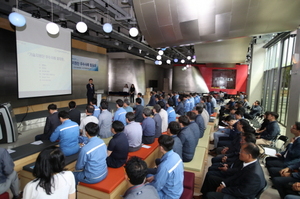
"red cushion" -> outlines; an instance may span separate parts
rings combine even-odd
[[[9,193],[7,192],[5,192],[0,195],[0,199],[9,199]]]
[[[106,178],[100,182],[98,183],[92,184],[80,183],[80,185],[84,186],[101,191],[107,193],[111,193],[125,178],[125,171],[123,167],[117,168],[112,168],[108,167],[108,174]]]
[[[217,112],[215,112],[209,116],[213,117],[216,117],[217,116]]]
[[[181,199],[193,199],[193,191],[189,189],[184,188],[183,192],[180,198]]]
[[[184,183],[183,181],[184,188],[190,189],[193,193],[194,191],[194,186],[195,174],[191,172],[184,171]]]
[[[133,152],[129,152],[128,155],[130,157],[136,156],[142,158],[140,159],[145,160],[158,146],[158,138],[155,138],[155,140],[152,144],[148,144],[146,145],[151,146],[150,148],[146,148],[142,147],[137,151]]]

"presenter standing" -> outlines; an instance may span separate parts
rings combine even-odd
[[[130,102],[133,103],[134,103],[134,99],[135,89],[135,87],[133,83],[130,88]]]
[[[90,104],[91,101],[94,97],[95,91],[93,81],[92,77],[91,79],[90,77],[89,82],[86,86],[87,92],[87,104]]]

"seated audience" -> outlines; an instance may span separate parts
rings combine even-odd
[[[200,138],[202,138],[204,134],[205,128],[205,123],[203,118],[201,114],[202,114],[203,110],[203,107],[201,106],[197,106],[196,108],[196,112],[199,114],[196,115],[194,120],[196,124],[197,124],[200,131],[199,139]]]
[[[80,132],[81,136],[79,141],[81,143],[86,141],[87,139],[85,128],[86,124],[90,123],[91,122],[98,124],[99,122],[98,117],[97,119],[94,115],[93,117],[94,107],[93,105],[87,105],[86,108],[85,113],[86,111],[86,117],[81,120],[80,128]]]
[[[275,155],[278,157],[267,157],[266,160],[266,166],[268,170],[271,177],[272,178],[278,176],[280,176],[279,171],[284,168],[288,167],[297,163],[300,162],[300,139],[298,139],[300,135],[300,122],[297,122],[291,127],[290,131],[294,136],[291,140],[286,149],[284,152],[278,153]]]
[[[180,115],[184,115],[185,114],[184,99],[182,95],[181,95],[177,98],[178,104],[175,109],[176,114]]]
[[[86,136],[88,137],[88,142],[81,148],[76,164],[75,169],[77,169],[73,172],[76,182],[76,186],[79,182],[83,182],[88,184],[92,184],[97,183],[101,181],[106,178],[107,174],[107,166],[106,162],[107,152],[106,146],[102,139],[98,139],[97,135],[99,131],[99,126],[95,123],[91,122],[86,124],[85,128],[86,132]],[[81,170],[82,171],[77,171],[77,170]]]
[[[252,119],[256,116],[260,115],[262,110],[261,105],[260,107],[260,103],[258,100],[254,102],[251,109],[250,108],[250,112],[248,115],[246,112],[245,117],[245,118],[250,119]]]
[[[265,130],[259,134],[257,141],[258,146],[259,145],[263,144],[268,145],[270,145],[273,139],[274,140],[280,133],[280,128],[278,124],[277,120],[279,116],[278,114],[274,112],[270,112],[267,119],[269,120],[269,124],[266,126],[266,130]]]
[[[141,103],[140,104],[144,107],[145,106],[143,97],[141,93],[139,93],[136,95],[138,96],[136,97],[141,99]]]
[[[2,194],[8,190],[10,188],[11,191],[13,195],[13,199],[18,199],[19,197],[19,182],[18,175],[14,169],[14,163],[11,157],[7,151],[7,149],[1,148],[0,149],[0,168],[1,166],[0,175],[0,194]]]
[[[146,199],[144,198],[151,199],[159,199],[159,196],[156,189],[151,185],[149,184],[145,184],[146,177],[147,173],[147,164],[141,159],[139,157],[133,156],[127,161],[125,166],[124,166],[126,173],[128,177],[127,181],[128,180],[130,184],[130,189],[129,187],[122,197],[125,199],[133,199],[131,198],[138,199]]]
[[[162,119],[160,115],[159,114],[159,113],[161,109],[161,107],[157,104],[154,105],[152,110],[154,115],[153,118],[155,122],[155,138],[161,137],[160,136],[162,132]]]
[[[133,108],[130,106],[130,103],[128,99],[125,99],[124,101],[123,108],[124,108],[126,112],[133,112]]]
[[[117,111],[115,112],[113,121],[117,121],[117,120],[122,122],[124,125],[125,127],[126,125],[126,113],[127,113],[125,109],[123,108],[123,104],[124,104],[123,100],[119,99],[116,102]]]
[[[231,176],[226,178],[211,175],[205,178],[201,191],[204,196],[208,199],[225,198],[254,198],[259,191],[265,186],[265,180],[263,171],[257,158],[259,155],[259,149],[256,144],[250,143],[245,143],[241,148],[239,158],[243,163],[243,167],[238,171]]]
[[[144,119],[142,123],[142,128],[143,132],[142,141],[143,144],[152,144],[154,142],[155,138],[155,125],[156,125],[154,120],[150,117],[151,115],[151,110],[148,108],[144,108],[143,113],[143,117]]]
[[[190,104],[189,96],[188,95],[184,95],[183,97],[184,101],[184,107],[185,113],[189,112],[191,107]]]
[[[162,108],[165,107],[165,103],[163,101],[159,101],[158,104],[161,108],[162,109],[158,112],[161,117],[162,121],[162,133],[167,131],[168,123],[168,114],[165,109]]]
[[[200,106],[203,108],[201,115],[204,121],[204,122],[205,130],[209,122],[210,116],[206,109],[206,107],[205,103],[200,103],[196,106],[196,110],[197,112],[197,107]]]
[[[77,108],[76,110],[76,102],[74,101],[70,101],[69,104],[69,108],[70,108],[69,112],[70,120],[74,121],[75,122],[79,125],[80,125],[81,113]]]
[[[141,100],[140,98],[136,98],[136,102],[135,113],[135,121],[140,123],[142,122],[144,118],[143,117],[143,110],[144,108],[141,104]]]
[[[114,135],[113,137],[110,141],[107,148],[107,156],[106,160],[108,167],[117,168],[121,167],[126,161],[128,156],[129,144],[126,135],[123,133],[124,127],[123,123],[119,121],[114,121],[112,124],[112,128],[111,130]]]
[[[180,133],[181,127],[179,123],[175,121],[173,121],[169,123],[167,133],[168,131],[168,135],[172,137],[174,141],[173,150],[173,151],[179,155],[182,160],[182,150],[183,148],[182,143],[181,141],[177,135]]]
[[[58,110],[56,105],[55,104],[51,104],[49,105],[48,106],[48,111],[50,115],[48,116],[47,116],[43,134],[36,135],[35,138],[36,142],[38,140],[49,140],[52,133],[53,133],[57,126],[59,126],[61,123],[58,116]]]
[[[128,124],[129,125],[125,126],[124,133],[126,135],[129,145],[129,152],[133,152],[138,150],[141,148],[142,144],[142,139],[143,131],[141,126],[140,123],[134,121],[135,117],[134,113],[132,112],[128,112],[126,115],[126,121]]]
[[[250,103],[249,103],[247,98],[244,98],[243,101],[243,107],[246,109],[250,109]]]
[[[261,133],[266,130],[267,125],[269,124],[269,120],[267,119],[269,114],[272,113],[270,111],[266,111],[263,116],[264,118],[263,122],[260,127],[260,128],[256,130],[256,133]]]
[[[183,164],[181,159],[179,155],[172,150],[174,143],[173,138],[167,135],[161,135],[158,140],[159,144],[159,148],[163,155],[157,168],[156,173],[152,176],[147,176],[147,182],[154,186],[158,192],[160,198],[166,198],[179,199],[183,191],[183,182],[184,174]]]
[[[183,162],[189,162],[193,159],[195,151],[197,140],[196,142],[197,138],[194,135],[191,128],[189,128],[190,121],[189,120],[187,116],[180,116],[178,120],[179,124],[180,122],[181,129],[180,133],[178,135],[181,141],[183,146],[182,153],[182,158]]]
[[[173,106],[174,105],[173,100],[169,100],[167,104],[166,103],[168,118],[168,124],[173,121],[176,121],[176,114],[174,109]]]
[[[188,125],[191,130],[193,133],[196,140],[195,139],[196,143],[196,147],[198,144],[199,138],[201,137],[201,133],[198,125],[195,121],[195,120],[197,116],[195,112],[191,111],[187,112],[187,117],[189,118],[190,124]]]
[[[33,176],[37,178],[30,182],[25,186],[23,195],[23,199],[43,199],[52,198],[75,199],[76,197],[76,189],[74,176],[72,172],[65,170],[65,159],[64,155],[60,149],[55,147],[51,147],[43,150],[38,156],[33,169]]]
[[[61,149],[65,156],[69,156],[74,154],[78,152],[80,148],[78,142],[79,131],[79,127],[77,123],[72,121],[69,119],[69,115],[67,111],[61,111],[57,114],[62,124],[55,129],[50,138],[51,143],[52,142],[56,142],[54,141],[59,140],[59,145]]]
[[[98,136],[99,134],[100,138],[108,138],[112,136],[113,135],[111,131],[112,120],[112,116],[111,112],[108,111],[108,103],[107,101],[103,101],[100,103],[101,109],[101,113],[98,118],[99,122],[98,125],[100,130]]]
[[[90,103],[90,104],[94,106],[94,110],[93,115],[94,116],[97,118],[98,118],[101,112],[100,108],[97,106],[97,99],[95,98],[93,98]]]

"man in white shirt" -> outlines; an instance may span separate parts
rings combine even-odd
[[[81,135],[80,142],[82,142],[86,140],[87,138],[85,128],[86,124],[90,123],[91,122],[98,124],[99,122],[98,117],[97,119],[94,115],[93,117],[94,107],[93,105],[87,105],[86,108],[86,117],[81,120],[80,127],[80,133]],[[83,141],[82,140],[83,138]]]
[[[162,122],[162,133],[167,131],[168,125],[168,113],[162,108],[161,109],[158,114],[161,116]],[[158,104],[159,105],[162,107],[163,107],[165,106],[165,103],[163,101],[159,101]]]

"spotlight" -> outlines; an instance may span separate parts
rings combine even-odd
[[[185,60],[183,59],[182,58],[181,63],[185,63]]]
[[[137,36],[139,32],[137,28],[136,27],[132,27],[131,29],[130,27],[129,33],[131,37],[136,37]]]
[[[159,50],[158,53],[159,55],[163,55],[164,54],[163,50]]]
[[[112,26],[113,25],[109,23],[105,23],[103,26],[103,31],[106,33],[111,33],[113,28]]]
[[[158,61],[158,65],[162,65],[162,61]]]
[[[162,56],[161,58],[161,55],[157,55],[156,58],[157,60],[161,60]]]
[[[50,22],[46,25],[46,29],[48,33],[54,35],[58,34],[59,30],[59,28],[57,24],[52,22]]]
[[[194,63],[194,62],[197,60],[193,59],[190,61]]]
[[[155,62],[155,65],[158,65],[159,63],[159,61],[157,59]]]
[[[174,62],[177,63],[178,61],[177,57],[176,59],[175,57]]]
[[[171,60],[168,59],[166,62],[167,64],[171,64]]]
[[[191,56],[187,56],[187,60],[191,60]]]
[[[143,53],[142,52],[141,48],[140,50],[139,48],[139,54]]]

